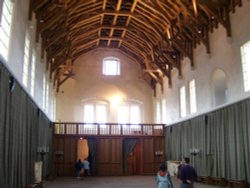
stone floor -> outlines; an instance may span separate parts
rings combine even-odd
[[[71,177],[60,178],[56,178],[56,179],[52,181],[48,181],[44,182],[44,188],[84,188],[82,187],[91,188],[156,188],[155,176],[118,176],[114,177],[88,177],[79,179]],[[211,186],[203,184],[200,184],[196,183],[195,188],[215,188],[218,186]],[[179,188],[179,180],[175,177],[172,178],[174,184],[174,188]]]

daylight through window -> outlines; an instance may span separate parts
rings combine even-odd
[[[195,113],[197,111],[196,100],[196,91],[195,80],[191,80],[189,83],[189,89],[190,105],[190,113]]]
[[[248,41],[248,42],[244,44],[241,48],[241,52],[242,66],[243,78],[244,84],[244,88],[245,92],[249,91],[250,89],[250,41]]]
[[[186,115],[186,97],[185,86],[182,86],[180,89],[180,113],[181,117],[185,117]]]
[[[10,38],[11,24],[12,17],[13,3],[10,1],[12,0],[5,0],[3,3],[1,20],[0,29],[0,46],[1,52],[0,52],[4,59],[7,60],[8,58],[9,42]]]
[[[111,57],[107,58],[104,58],[103,63],[103,74],[106,75],[120,75],[120,63],[119,59]]]

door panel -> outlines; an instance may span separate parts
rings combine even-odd
[[[155,174],[158,170],[161,163],[164,163],[164,158],[165,154],[164,149],[164,138],[162,137],[153,137],[151,138],[143,138],[142,141],[142,164],[142,173],[147,174]]]
[[[122,175],[122,139],[120,138],[100,138],[98,144],[99,142],[98,150],[99,155],[98,174],[101,175]]]

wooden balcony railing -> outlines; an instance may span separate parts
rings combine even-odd
[[[54,123],[54,135],[122,135],[126,136],[128,135],[147,136],[163,136],[164,134],[164,124],[128,124],[102,123],[75,123],[61,122],[59,123]]]

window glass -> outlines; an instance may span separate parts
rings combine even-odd
[[[46,91],[45,104],[45,111],[48,112],[49,108],[49,88],[50,90],[48,79],[46,82]]]
[[[96,105],[96,122],[99,123],[107,123],[107,109],[106,105]]]
[[[1,19],[0,20],[1,21],[0,28],[0,47],[1,51],[0,52],[4,59],[7,60],[8,58],[9,42],[10,38],[11,24],[12,15],[13,5],[11,1],[12,0],[5,0],[3,3]]]
[[[195,80],[191,80],[189,83],[189,89],[190,105],[190,113],[195,113],[197,111],[196,102],[196,91]]]
[[[186,115],[186,97],[185,86],[182,86],[180,89],[180,113],[181,117],[185,117]]]
[[[127,105],[120,105],[118,108],[118,123],[124,123],[122,124],[129,123],[129,106]]]
[[[134,124],[139,124],[141,122],[140,117],[140,109],[138,105],[132,105],[130,108],[130,122]]]
[[[106,104],[99,104],[103,102],[97,101],[95,102],[93,102],[84,104],[83,109],[83,113],[84,113],[83,117],[83,121],[87,123],[107,123],[107,119],[108,115],[107,106]]]
[[[106,75],[120,75],[120,63],[119,59],[113,58],[104,58],[103,63],[103,74]]]
[[[166,100],[164,97],[162,100],[162,106],[161,104],[162,110],[162,122],[160,123],[166,123],[166,109],[167,111],[166,106]]]
[[[29,65],[30,49],[30,42],[29,35],[30,34],[26,33],[25,41],[24,52],[23,68],[23,78],[22,80],[25,87],[29,86],[28,85],[29,69]]]
[[[141,110],[139,105],[135,104],[127,104],[123,105],[120,105],[118,108],[118,123],[126,124],[125,123],[137,124],[141,123]]]
[[[43,78],[43,89],[42,98],[43,100],[42,101],[44,111],[46,107],[46,100],[45,102],[46,98],[46,77],[44,73]]]
[[[31,81],[30,90],[31,96],[34,96],[34,92],[35,82],[35,75],[36,61],[36,57],[35,53],[33,53],[32,57],[31,68]],[[34,52],[34,50],[32,51]]]
[[[159,101],[157,101],[156,106],[156,123],[161,123],[161,106]]]
[[[91,123],[95,122],[94,121],[94,105],[90,104],[86,104],[88,105],[84,105],[84,122]]]
[[[244,44],[241,48],[241,53],[242,69],[243,74],[244,88],[245,92],[246,92],[250,90],[250,41],[248,41],[248,42]]]

